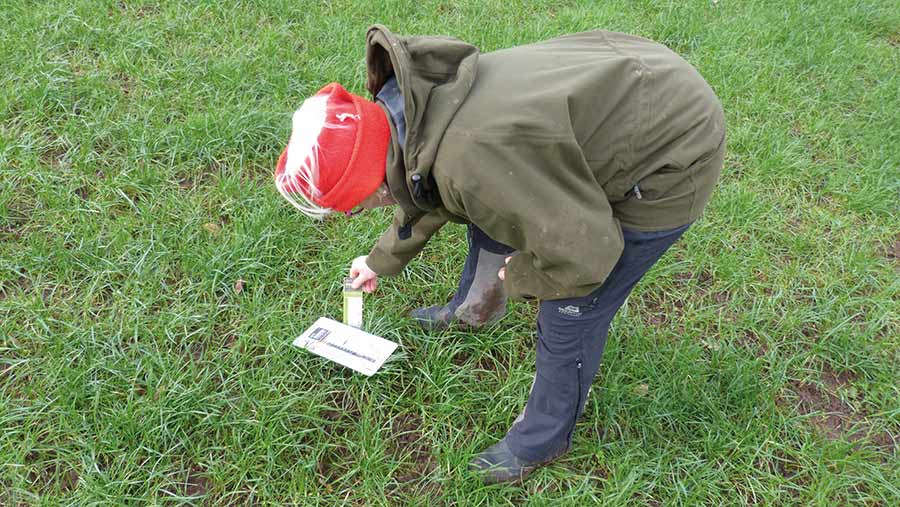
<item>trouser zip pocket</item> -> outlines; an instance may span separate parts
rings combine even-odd
[[[582,363],[581,359],[577,359],[576,361],[577,377],[577,397],[572,419],[571,427],[568,433],[567,440],[567,445],[571,445],[572,437],[577,421],[579,412],[581,408],[583,394],[582,391]]]

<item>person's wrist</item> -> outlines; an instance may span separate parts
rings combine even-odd
[[[366,256],[366,265],[373,271],[380,276],[389,276],[398,273],[399,269],[395,270],[395,263],[390,257],[385,255],[377,250],[375,250]]]

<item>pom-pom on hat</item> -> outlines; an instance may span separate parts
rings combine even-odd
[[[338,83],[331,83],[305,101],[293,115],[291,136],[288,144],[278,160],[274,177],[278,191],[301,212],[315,218],[321,218],[332,210],[349,211],[374,192],[385,179],[387,151],[390,138],[390,128],[384,111],[374,102],[350,93]]]

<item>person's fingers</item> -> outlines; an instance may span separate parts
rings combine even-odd
[[[356,257],[351,263],[350,271],[350,275],[353,279],[357,277],[364,272],[369,270],[365,263],[365,257]]]
[[[365,283],[370,279],[366,273],[358,273],[358,276],[353,279],[352,286],[354,289],[358,289],[364,286]]]
[[[368,270],[364,271],[360,270],[358,274],[354,279],[351,286],[355,289],[359,289],[361,287],[365,288],[369,282],[377,278],[377,273]]]

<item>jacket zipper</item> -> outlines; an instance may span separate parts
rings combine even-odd
[[[581,407],[582,393],[582,363],[579,358],[576,362],[577,373],[578,389],[578,393],[576,405],[570,430],[567,437],[567,445],[571,445],[572,435],[576,426],[578,417],[578,413]]]

